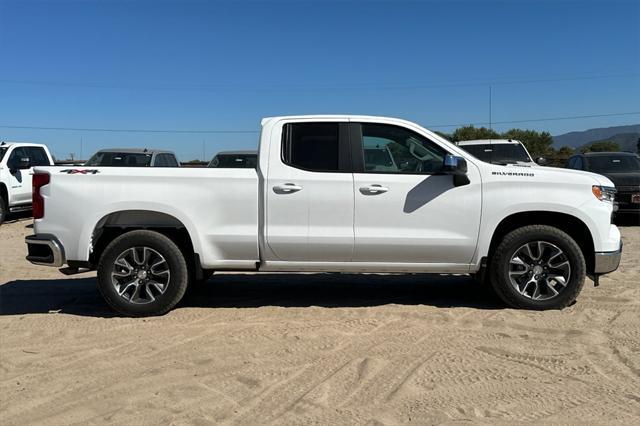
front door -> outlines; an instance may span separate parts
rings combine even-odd
[[[16,147],[10,152],[7,162],[7,166],[10,171],[9,183],[10,205],[14,205],[27,204],[31,203],[32,193],[32,169],[19,169],[20,159],[30,157],[26,147]]]
[[[288,123],[273,130],[278,133],[272,136],[272,141],[282,140],[282,146],[276,142],[271,147],[266,182],[266,242],[274,256],[265,260],[270,261],[347,262],[351,260],[354,246],[353,223],[354,206],[353,177],[351,172],[347,121],[308,122]]]
[[[354,174],[355,202],[355,236],[354,261],[365,262],[433,264],[468,264],[472,259],[478,238],[481,203],[481,185],[479,171],[469,162],[469,184],[455,187],[451,175],[442,174],[443,159],[447,152],[446,148],[422,135],[403,127],[393,125],[369,123],[352,123],[352,137],[362,149],[362,161],[354,161],[354,166],[360,169]]]

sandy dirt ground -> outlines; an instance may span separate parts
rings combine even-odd
[[[421,275],[396,276],[323,274],[297,275],[220,274],[190,296],[181,306],[163,317],[140,319],[116,318],[101,300],[95,285],[95,272],[67,278],[54,269],[32,266],[25,261],[24,236],[31,232],[28,219],[0,226],[0,422],[3,426],[35,424],[142,424],[205,425],[221,423],[262,424],[362,424],[511,423],[515,422],[560,423],[640,424],[640,227],[622,227],[625,248],[621,269],[602,280],[598,289],[588,281],[576,305],[562,311],[532,312],[507,309],[467,276]]]

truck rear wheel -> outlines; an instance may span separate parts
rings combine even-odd
[[[106,302],[119,313],[130,316],[146,316],[161,315],[167,312],[180,302],[187,288],[189,274],[184,255],[175,243],[164,235],[157,232],[145,230],[134,230],[119,236],[106,247],[100,259],[98,269],[98,287]]]
[[[586,273],[585,259],[579,246],[568,234],[552,226],[540,225],[531,225],[514,230],[505,236],[498,246],[492,258],[490,274],[491,284],[497,294],[507,305],[516,308],[539,310],[565,308],[575,301],[584,284]]]

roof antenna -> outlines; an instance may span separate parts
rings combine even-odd
[[[491,150],[490,151],[490,159],[489,163],[493,165],[493,159],[492,138],[492,87],[493,86],[489,85],[489,136],[489,142]]]

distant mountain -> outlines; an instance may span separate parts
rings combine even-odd
[[[636,141],[640,134],[640,123],[633,125],[619,126],[604,128],[597,128],[584,131],[571,132],[553,137],[554,147],[559,148],[563,146],[568,146],[575,148],[597,141],[608,140],[615,136],[624,139],[623,143],[615,141],[621,144],[621,149],[623,144],[629,144],[628,140],[633,137],[628,135],[635,135]]]
[[[615,142],[620,146],[620,150],[630,152],[636,152],[638,140],[640,136],[640,133],[621,133],[606,138],[601,140],[589,142],[581,146],[577,149],[581,149],[583,147],[591,145],[598,142],[609,141]]]

